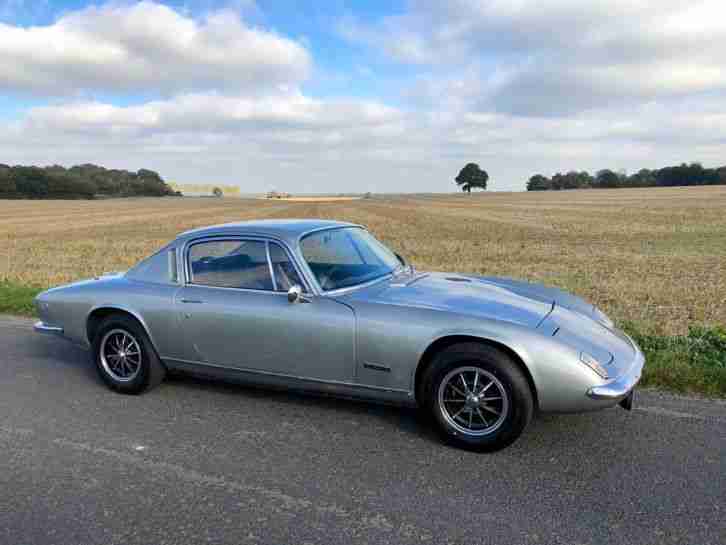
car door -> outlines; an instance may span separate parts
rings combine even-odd
[[[308,302],[288,302],[287,291],[292,284],[304,285],[290,253],[278,243],[258,238],[235,237],[206,239],[190,242],[184,252],[186,275],[185,284],[177,294],[176,300],[187,359],[199,363],[328,381],[352,382],[355,374],[355,321],[353,311],[348,307],[329,298],[307,296]]]

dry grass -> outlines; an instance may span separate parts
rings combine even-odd
[[[290,200],[243,199],[133,199],[94,201],[0,201],[0,279],[23,285],[50,286],[112,270],[123,270],[153,251],[181,231],[204,225],[255,218],[312,217],[333,218],[362,223],[421,269],[446,270],[524,278],[566,288],[595,302],[618,320],[634,321],[646,331],[667,334],[684,334],[691,323],[726,324],[726,187],[698,187],[694,188],[613,190],[561,192],[396,197],[327,202],[294,202]]]
[[[356,200],[362,199],[358,196],[337,196],[308,196],[306,197],[278,197],[274,198],[262,197],[257,197],[261,199],[272,200],[276,200],[284,202],[306,202],[310,203],[327,202],[336,202]]]

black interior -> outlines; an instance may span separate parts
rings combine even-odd
[[[309,267],[320,283],[322,289],[326,290],[337,289],[347,287],[371,280],[384,274],[389,271],[379,265],[361,264],[334,264],[326,263],[308,262]]]
[[[234,254],[218,257],[206,257],[193,261],[191,265],[194,283],[214,286],[266,290],[272,290],[273,287],[268,265],[266,261],[254,261],[248,254]]]

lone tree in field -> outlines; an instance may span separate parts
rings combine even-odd
[[[223,197],[223,193],[222,189],[218,187],[214,187],[212,191],[213,196],[219,198]]]
[[[455,181],[462,189],[462,191],[470,193],[472,188],[480,188],[485,191],[486,189],[489,176],[486,171],[480,169],[479,165],[474,163],[469,163],[463,168],[455,179]]]

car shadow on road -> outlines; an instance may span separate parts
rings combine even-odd
[[[31,358],[36,359],[50,366],[61,364],[72,369],[80,375],[86,376],[99,384],[102,384],[91,362],[88,350],[78,345],[65,341],[43,336],[39,336],[34,342],[26,346],[28,351],[25,355]]]
[[[276,406],[295,406],[330,411],[331,415],[345,416],[353,418],[358,416],[373,418],[377,421],[400,431],[415,435],[428,441],[439,442],[437,433],[427,424],[425,414],[416,408],[382,403],[363,399],[340,397],[317,392],[271,388],[244,383],[228,382],[213,378],[174,374],[167,378],[167,384],[176,388],[204,390],[214,393],[236,396],[242,396],[257,403],[269,403]],[[267,410],[274,411],[274,406]]]
[[[442,445],[441,439],[431,423],[430,418],[424,411],[414,408],[382,404],[363,400],[334,397],[316,393],[270,389],[250,385],[224,382],[214,379],[192,377],[184,375],[173,375],[166,386],[179,389],[204,390],[214,393],[236,397],[241,396],[257,405],[268,403],[264,410],[270,414],[276,411],[287,413],[290,406],[298,407],[302,411],[309,409],[325,412],[330,411],[331,418],[349,420],[371,419],[398,435],[403,434],[439,448],[451,448]],[[515,444],[517,450],[523,449],[535,454],[539,451],[563,450],[573,454],[587,455],[600,445],[609,442],[608,435],[616,432],[618,426],[625,425],[628,413],[617,407],[594,413],[553,415],[536,415],[524,434]]]
[[[168,389],[203,391],[231,398],[232,402],[241,396],[257,404],[270,404],[265,410],[273,411],[292,406],[312,409],[333,415],[335,419],[371,419],[394,432],[418,439],[428,444],[443,448],[439,437],[425,412],[414,408],[380,404],[363,400],[334,397],[323,394],[258,387],[254,385],[225,382],[217,379],[175,374],[168,377],[166,383],[160,387],[160,395],[169,393]],[[507,453],[522,450],[530,452],[551,451],[554,445],[573,454],[579,453],[586,455],[599,445],[610,445],[608,435],[616,434],[619,427],[627,425],[628,413],[618,408],[598,412],[575,415],[537,415],[524,434]],[[50,366],[62,365],[72,370],[77,377],[105,388],[98,376],[86,350],[78,346],[48,338],[30,345],[28,355]],[[627,456],[627,448],[622,451],[623,456]]]

